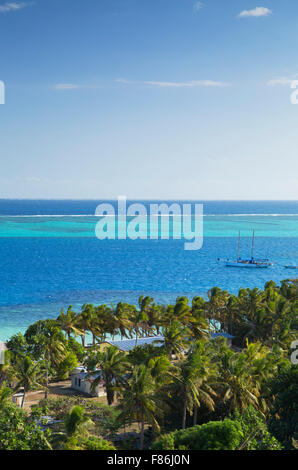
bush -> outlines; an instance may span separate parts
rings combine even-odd
[[[85,354],[85,350],[83,346],[77,341],[72,336],[67,342],[67,346],[70,351],[74,352],[79,362],[81,362],[84,360]]]
[[[153,450],[180,450],[184,449],[191,450],[235,450],[239,449],[248,450],[279,450],[283,447],[269,432],[266,424],[262,417],[253,407],[248,407],[243,414],[236,412],[233,417],[222,421],[210,421],[209,423],[164,435],[155,440],[152,446]]]
[[[85,410],[86,414],[93,422],[95,426],[95,434],[102,436],[110,436],[116,433],[120,426],[116,419],[118,415],[118,411],[114,407],[110,407],[96,402],[91,401],[82,397],[73,396],[71,397],[66,397],[56,398],[50,397],[46,400],[40,400],[39,405],[45,414],[49,414],[59,420],[64,420],[66,416],[74,406],[82,406]]]
[[[100,438],[97,438],[92,436],[87,439],[81,442],[82,448],[84,450],[89,450],[93,451],[102,450],[116,450],[116,449],[110,442]]]
[[[176,450],[180,449],[195,450],[234,450],[239,447],[243,436],[239,424],[227,418],[226,420],[217,422],[211,422],[199,426],[195,426],[184,430],[176,431],[170,434],[162,436],[153,442],[152,449],[155,450]]]
[[[51,448],[49,443],[50,435],[50,431],[43,432],[41,428],[34,422],[30,422],[26,412],[16,407],[15,405],[9,404],[9,405],[1,407],[0,418],[0,450],[50,450]]]
[[[286,370],[279,373],[272,381],[270,385],[272,395],[275,397],[271,409],[271,417],[269,423],[269,428],[273,435],[283,444],[286,449],[293,449],[292,439],[298,440],[298,366],[292,365]]]

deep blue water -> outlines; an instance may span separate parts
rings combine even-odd
[[[294,275],[295,271],[286,270],[283,266],[291,262],[298,264],[298,202],[205,202],[206,226],[203,249],[196,251],[184,251],[184,241],[162,240],[114,240],[98,241],[93,234],[93,225],[88,218],[68,219],[63,217],[37,218],[15,216],[93,215],[98,202],[94,201],[0,201],[0,317],[0,340],[7,340],[14,332],[23,331],[31,323],[41,318],[56,317],[61,308],[73,304],[78,310],[84,302],[105,303],[124,301],[136,303],[140,294],[149,294],[161,302],[173,302],[178,295],[206,295],[207,290],[215,285],[236,293],[240,287],[262,287],[270,278],[277,282]],[[238,228],[244,229],[244,234],[248,235],[253,228],[257,229],[256,256],[268,257],[277,262],[276,266],[267,270],[250,270],[230,269],[216,262],[218,257],[234,257]],[[249,257],[251,240],[246,235],[241,241],[241,255]],[[87,227],[82,232],[82,223]]]
[[[0,202],[0,215],[93,215],[97,206],[102,200],[34,200],[8,200],[2,199]],[[197,201],[204,204],[204,213],[217,215],[228,214],[298,214],[298,201]],[[147,201],[140,201],[145,203],[145,205],[150,203]],[[115,205],[117,202],[109,201]],[[184,201],[187,202],[194,202],[192,201]]]

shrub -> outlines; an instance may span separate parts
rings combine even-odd
[[[98,450],[116,450],[116,449],[109,441],[92,436],[87,439],[81,442],[82,449],[85,450],[97,451]]]
[[[162,436],[154,441],[152,448],[154,450],[170,450],[181,449],[181,448],[189,450],[234,450],[238,448],[241,442],[243,436],[239,424],[227,418],[226,420],[217,422],[210,422],[200,426],[196,426],[183,430],[177,431],[167,435]]]

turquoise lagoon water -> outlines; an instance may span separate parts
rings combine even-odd
[[[149,294],[159,302],[174,302],[177,295],[206,295],[207,290],[215,285],[236,293],[240,287],[262,287],[270,278],[277,282],[295,275],[295,271],[285,270],[284,264],[298,264],[298,202],[226,201],[204,202],[204,247],[198,251],[184,251],[184,240],[109,240],[99,241],[95,236],[95,226],[98,220],[93,216],[98,201],[9,201],[1,200],[0,208],[0,340],[5,340],[18,331],[24,331],[29,324],[41,318],[56,317],[62,307],[66,308],[71,303],[78,311],[85,302],[104,303],[116,303],[121,300],[136,303],[140,294]],[[238,230],[242,232],[241,253],[243,257],[250,255],[251,235],[253,228],[256,232],[255,256],[268,257],[276,262],[275,266],[266,270],[248,270],[230,269],[217,262],[218,257],[232,257],[236,254]]]

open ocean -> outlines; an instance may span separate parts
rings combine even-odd
[[[204,245],[200,251],[184,251],[184,240],[109,240],[99,241],[95,236],[95,227],[97,220],[94,216],[96,207],[101,201],[0,200],[0,340],[4,341],[18,331],[24,332],[28,325],[40,319],[58,316],[60,309],[72,304],[78,311],[83,303],[116,303],[120,300],[135,303],[141,294],[151,295],[159,302],[174,302],[178,295],[206,295],[208,289],[216,285],[236,294],[241,287],[263,287],[266,281],[273,279],[278,284],[281,280],[297,276],[297,272],[285,269],[286,264],[298,264],[298,201],[195,201],[204,204]],[[238,230],[242,232],[241,257],[250,256],[252,229],[256,230],[255,257],[269,258],[276,262],[275,266],[268,269],[247,269],[228,268],[217,262],[217,258],[236,257]]]

